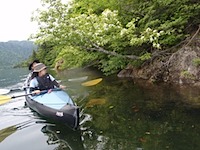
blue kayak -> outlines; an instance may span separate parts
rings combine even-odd
[[[26,102],[29,107],[41,115],[57,122],[60,122],[65,124],[69,126],[74,129],[78,129],[77,128],[79,125],[79,107],[77,106],[76,105],[66,92],[65,92],[61,90],[53,90],[52,92],[48,93],[44,93],[39,95],[33,96],[26,96]]]

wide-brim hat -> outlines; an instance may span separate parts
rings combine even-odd
[[[35,65],[37,66],[34,67],[34,71],[32,72],[39,72],[47,68],[43,63],[39,63]]]

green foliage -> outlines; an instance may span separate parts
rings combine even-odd
[[[188,79],[194,79],[194,75],[193,75],[188,71],[186,70],[181,72],[181,76]]]
[[[46,42],[41,45],[40,46],[37,52],[35,57],[48,66],[51,66],[54,62],[54,61],[61,50],[61,48],[55,45],[50,42]]]
[[[62,49],[66,47],[71,46],[72,51],[67,53],[75,58],[71,60],[70,66],[74,65],[74,67],[79,66],[76,62],[81,60],[73,54],[77,53],[76,49],[88,55],[85,55],[87,62],[95,60],[99,62],[98,66],[107,74],[111,74],[116,72],[128,64],[126,55],[134,55],[139,63],[134,63],[138,64],[151,58],[153,52],[159,50],[161,51],[172,46],[177,44],[182,40],[189,35],[188,31],[193,30],[200,22],[199,16],[200,14],[200,2],[189,0],[176,0],[178,1],[166,0],[161,1],[159,0],[150,1],[126,0],[118,1],[110,0],[109,2],[104,0],[95,1],[89,0],[76,0],[70,5],[62,3],[61,0],[56,1],[48,0],[43,0],[43,6],[49,9],[38,10],[38,14],[32,18],[40,24],[40,31],[31,38],[35,38],[37,43],[42,46],[38,56],[48,64],[52,64]],[[89,57],[94,55],[102,56],[98,58],[96,57]],[[82,62],[85,62],[84,57]],[[130,62],[134,60],[129,60]]]
[[[107,60],[102,60],[100,61],[101,65],[100,66],[101,70],[106,74],[104,75],[108,75],[113,74],[117,72],[125,67],[126,67],[127,63],[123,58],[115,57],[111,57]]]
[[[124,28],[121,32],[122,37],[123,36],[127,36],[127,37],[130,41],[130,45],[133,46],[142,46],[143,44],[147,44],[151,43],[152,45],[152,47],[154,47],[158,49],[160,49],[161,48],[159,42],[159,37],[163,35],[164,33],[164,31],[161,31],[153,30],[150,28],[148,28],[139,34],[136,33],[138,32],[136,26],[136,22],[135,24],[136,20],[134,18],[132,21],[128,23],[126,27],[128,28]]]
[[[196,58],[192,60],[192,63],[196,66],[198,67],[200,64],[200,58]]]
[[[142,61],[147,60],[151,58],[151,53],[147,53],[149,52],[146,53],[141,56],[140,57],[140,58]]]
[[[96,59],[97,55],[91,54],[93,53],[88,53],[84,51],[82,51],[77,48],[68,46],[68,47],[63,48],[56,58],[55,63],[63,60],[63,62],[60,69],[66,69],[77,68],[82,67],[89,64],[91,61]]]

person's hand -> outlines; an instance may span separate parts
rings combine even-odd
[[[35,94],[40,94],[42,92],[40,90],[36,90],[31,93]]]
[[[64,89],[66,88],[66,86],[60,85],[59,88]]]
[[[52,89],[49,89],[47,93],[51,93],[52,91]]]

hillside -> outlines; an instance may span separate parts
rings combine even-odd
[[[37,47],[33,42],[29,41],[9,41],[7,42],[0,42],[0,68],[4,66],[13,66],[20,63],[21,62],[25,60],[32,54],[33,50],[36,50],[37,48]]]

